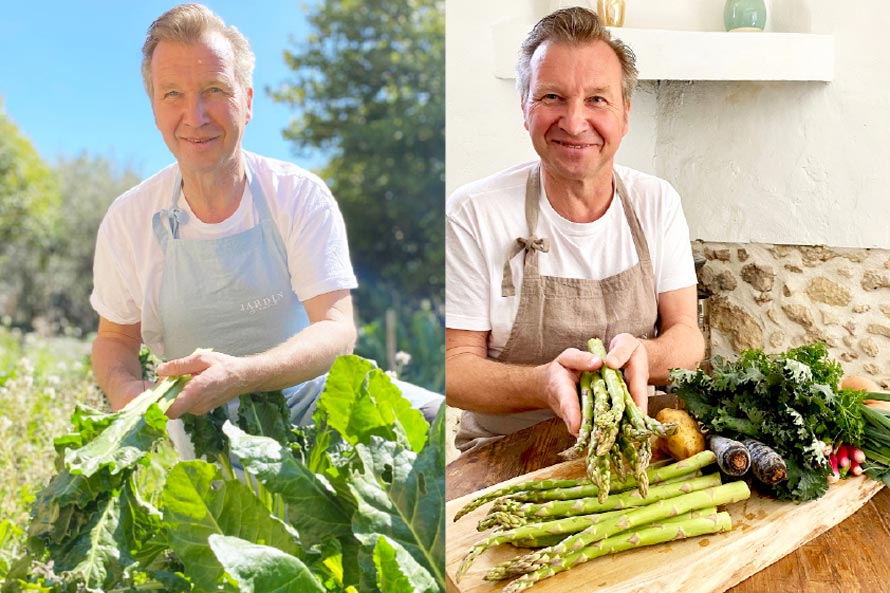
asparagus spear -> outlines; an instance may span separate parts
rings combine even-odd
[[[571,516],[631,507],[644,506],[656,501],[715,486],[720,484],[720,475],[715,473],[680,482],[653,486],[645,498],[637,491],[628,491],[609,496],[603,504],[598,499],[592,498],[561,501],[557,500],[543,503],[522,503],[506,499],[498,500],[492,508],[493,512],[503,511],[526,517]]]
[[[731,529],[731,518],[728,513],[722,512],[710,517],[698,518],[676,523],[647,526],[641,529],[606,538],[582,549],[554,559],[551,564],[546,565],[511,582],[503,589],[503,593],[517,593],[546,578],[594,558],[631,549],[702,535],[724,532]]]
[[[540,548],[555,545],[571,534],[561,533],[552,534],[533,537],[515,539],[509,542],[512,546],[526,548]],[[682,515],[644,526],[648,527],[659,524],[667,524],[685,521],[689,519],[712,516],[718,512],[717,506],[712,506],[703,509],[682,514]],[[582,516],[575,518],[589,517],[591,516]],[[622,511],[611,511],[617,513]]]
[[[580,386],[580,398],[582,418],[578,436],[574,445],[568,449],[560,453],[561,457],[567,460],[575,459],[579,457],[588,445],[591,436],[592,420],[594,412],[594,404],[593,395],[591,389],[591,381],[593,377],[593,373],[586,371],[581,373],[579,384]]]
[[[455,521],[489,501],[509,495],[521,493],[525,496],[532,496],[534,492],[541,492],[544,500],[552,500],[543,493],[557,491],[563,489],[578,489],[578,496],[570,496],[567,491],[565,496],[556,496],[557,499],[579,498],[596,495],[597,491],[589,492],[592,485],[588,479],[559,479],[526,481],[503,487],[485,494],[474,499],[458,511],[454,518]],[[694,472],[714,462],[717,457],[710,451],[704,451],[687,459],[661,466],[647,468],[647,472],[652,483],[665,481],[675,477]],[[616,492],[636,487],[636,482],[629,480],[624,482],[613,484],[612,487]]]
[[[614,510],[609,512],[562,518],[534,523],[530,523],[494,534],[476,543],[464,557],[455,577],[459,580],[479,555],[487,549],[496,545],[543,537],[558,536],[562,538],[568,534],[577,533],[596,523],[616,516],[625,512],[624,510]]]
[[[573,487],[585,484],[589,484],[589,480],[584,478],[580,479],[564,479],[536,480],[508,485],[480,496],[470,502],[458,511],[453,519],[456,521],[463,516],[490,501],[513,493],[536,490],[547,490],[555,488]]]
[[[651,465],[647,468],[646,473],[651,484],[662,483],[686,477],[713,463],[717,457],[710,451],[703,451],[686,459],[657,467]],[[586,482],[580,485],[569,487],[560,487],[542,490],[526,491],[507,495],[512,499],[527,502],[544,502],[550,500],[564,500],[591,497],[597,495],[598,491],[595,485]],[[625,480],[611,482],[611,492],[617,493],[635,488],[637,484],[634,478],[630,477]]]
[[[592,544],[621,532],[663,519],[708,506],[717,506],[747,499],[750,495],[750,490],[744,482],[738,481],[655,502],[647,506],[631,510],[620,516],[610,518],[592,525],[583,531],[569,537],[556,545],[527,554],[492,570],[502,570],[505,578],[514,575],[533,572],[550,565],[558,563],[559,559],[571,553],[580,551]]]
[[[517,515],[504,511],[490,512],[477,525],[477,531],[484,531],[490,528],[510,529],[532,523],[544,521],[552,521],[562,517],[529,518],[523,515]],[[529,502],[545,502],[549,500],[564,500],[586,498],[577,494],[569,497],[562,497],[557,494],[561,491],[567,491],[571,493],[576,493],[577,489],[555,489],[548,491],[542,491],[536,494],[549,496],[543,499],[533,498],[527,498],[522,495],[531,493],[518,493],[518,495],[510,495],[508,499]],[[666,480],[656,484],[661,485],[679,482],[704,475],[699,469],[691,473]],[[587,497],[595,497],[597,493],[595,488],[591,484],[590,488],[591,492]],[[632,486],[623,489],[628,491]]]

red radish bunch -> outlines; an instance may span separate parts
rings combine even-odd
[[[828,456],[830,465],[832,470],[832,474],[829,478],[829,483],[834,483],[851,475],[858,476],[863,473],[862,463],[865,461],[865,455],[862,450],[850,445],[844,444],[840,444],[835,451]]]

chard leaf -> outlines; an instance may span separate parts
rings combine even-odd
[[[292,555],[299,555],[299,549],[292,535],[283,524],[272,516],[247,486],[236,480],[219,483],[220,474],[215,466],[201,460],[179,462],[168,474],[162,497],[164,522],[170,534],[170,546],[184,564],[186,573],[199,588],[213,591],[224,571],[208,545],[208,537],[213,534],[235,536],[250,542],[273,546]]]
[[[406,441],[414,452],[420,451],[427,439],[428,425],[419,411],[414,409],[384,372],[365,359],[354,355],[340,356],[333,364],[318,403],[318,409],[313,419],[318,424],[322,422],[322,418],[351,444],[363,443],[367,445],[372,437],[376,436],[388,441]]]
[[[122,556],[117,540],[117,533],[120,519],[119,498],[113,495],[103,501],[92,515],[90,521],[78,536],[62,550],[53,556],[56,571],[67,573],[67,576],[83,583],[87,591],[103,592],[106,582],[114,580],[110,577],[120,576]]]
[[[283,445],[293,440],[289,422],[289,412],[284,395],[281,391],[271,392],[254,393],[243,395],[239,398],[238,425],[245,432],[252,435],[271,437]]]
[[[298,530],[303,546],[310,547],[331,537],[351,536],[351,526],[352,504],[337,494],[329,484],[293,457],[290,450],[271,438],[249,435],[228,422],[222,428],[230,440],[231,451],[240,459],[246,471],[255,476],[269,491],[279,495],[288,505],[288,518]]]
[[[368,547],[376,546],[379,535],[385,535],[402,546],[432,577],[444,590],[444,544],[445,540],[444,497],[444,410],[440,410],[432,429],[429,442],[419,456],[392,443],[373,436],[370,445],[360,444],[356,447],[363,464],[363,471],[354,473],[349,485],[358,503],[358,508],[353,517],[353,529],[357,538]]]
[[[236,537],[216,534],[211,534],[208,539],[209,545],[218,562],[238,586],[238,591],[242,593],[325,593],[324,587],[301,560],[276,548],[252,543]]]
[[[79,449],[68,449],[65,455],[65,466],[73,474],[79,474],[89,477],[106,467],[111,474],[115,474],[133,465],[149,450],[153,442],[166,434],[166,418],[164,411],[181,390],[185,382],[182,378],[167,378],[154,389],[143,393],[128,404],[98,436]],[[162,400],[165,404],[162,410],[157,404]]]
[[[132,482],[128,482],[121,493],[120,504],[120,527],[121,541],[117,544],[122,548],[128,550],[142,566],[147,566],[168,548],[168,543],[163,525],[162,516],[159,511],[143,501],[134,490]]]
[[[226,443],[221,430],[222,426],[227,420],[225,406],[220,406],[203,415],[186,414],[182,418],[184,427],[192,443],[197,458],[215,459],[219,455],[227,454]]]
[[[106,428],[119,416],[121,412],[111,413],[105,413],[82,404],[77,404],[71,418],[72,432],[54,439],[54,445],[57,453],[61,453],[66,449],[76,449],[82,447],[92,440]]]
[[[418,564],[410,554],[400,545],[385,536],[381,535],[378,539],[373,551],[373,558],[377,571],[377,586],[380,591],[387,593],[439,593],[441,589],[426,570]]]

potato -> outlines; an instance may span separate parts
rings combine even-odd
[[[880,392],[881,390],[880,386],[875,382],[867,377],[857,376],[845,376],[841,381],[839,386],[842,390],[846,388],[858,391],[875,392]]]
[[[684,410],[669,408],[665,408],[656,413],[655,419],[662,423],[676,422],[679,427],[675,434],[666,438],[660,438],[659,446],[674,459],[681,460],[703,451],[705,447],[705,440],[696,420],[690,414]]]

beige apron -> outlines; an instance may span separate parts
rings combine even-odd
[[[613,174],[618,197],[629,225],[639,262],[635,265],[616,275],[600,280],[552,277],[539,275],[538,252],[549,251],[548,240],[535,235],[539,213],[540,187],[540,165],[536,165],[529,174],[526,187],[525,208],[530,237],[517,239],[518,245],[505,262],[501,296],[515,295],[510,260],[522,250],[524,254],[523,278],[517,314],[505,347],[496,360],[512,364],[537,365],[552,361],[566,348],[573,347],[585,350],[587,341],[593,337],[600,337],[607,346],[616,334],[629,333],[642,338],[654,336],[656,332],[657,308],[654,274],[647,242],[638,219],[629,202],[626,189],[617,174]],[[455,445],[464,452],[555,416],[551,408],[510,414],[492,414],[463,411]]]

